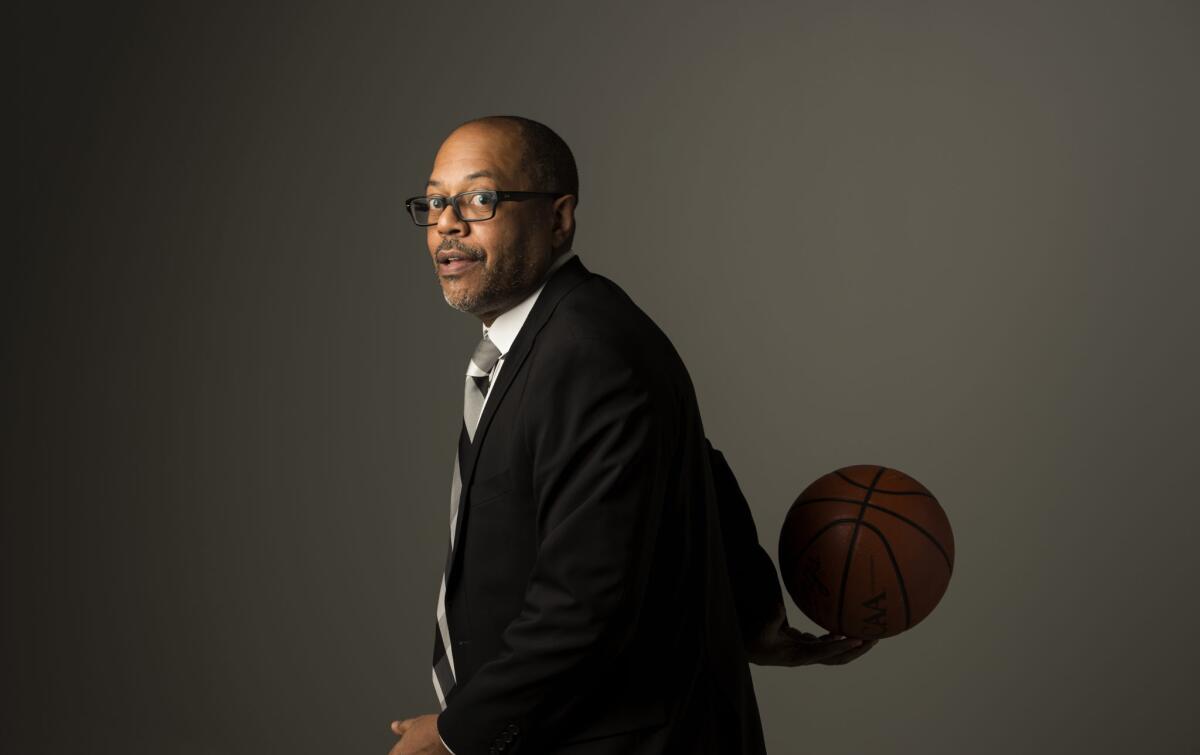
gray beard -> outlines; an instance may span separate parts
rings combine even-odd
[[[506,303],[516,304],[520,299],[512,300],[520,295],[527,283],[528,268],[525,256],[521,255],[513,260],[510,268],[496,271],[495,276],[486,280],[483,288],[475,297],[465,296],[454,298],[443,288],[443,296],[448,305],[457,310],[470,314],[474,314],[494,310]]]

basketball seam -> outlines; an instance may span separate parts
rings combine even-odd
[[[789,562],[802,557],[806,550],[813,545],[820,536],[836,525],[843,524],[854,523],[856,520],[852,518],[836,519],[828,523],[815,533],[801,549],[787,559]]]
[[[882,475],[886,468],[880,467],[873,480],[870,488],[868,488],[861,503],[860,509],[848,546],[846,559],[839,591],[837,621],[839,634],[845,635],[844,626],[844,600],[847,581],[860,526],[866,511],[869,499],[874,489],[874,485]]]
[[[822,502],[842,502],[865,506],[870,509],[877,510],[897,518],[913,527],[930,540],[943,556],[952,574],[953,570],[953,562],[943,545],[928,531],[914,521],[885,507],[875,504],[850,498],[829,497],[797,501],[793,507]]]
[[[877,488],[874,491],[881,493],[893,495],[913,495],[934,498],[932,494],[928,492],[918,491],[899,491]],[[867,487],[844,474],[839,470],[834,472],[843,480],[854,487],[866,490]]]
[[[780,562],[782,568],[784,564],[793,564],[799,561],[807,550],[815,544],[820,537],[839,525],[851,524],[856,521],[852,518],[845,518],[832,521],[822,527],[793,555],[787,552],[787,541],[782,535],[787,532],[786,524],[781,530],[780,553]],[[801,601],[797,600],[796,594],[792,594],[793,599],[800,605]]]
[[[900,589],[905,611],[905,631],[912,626],[910,605],[903,576],[897,561],[887,539],[881,531],[875,526],[863,520],[862,525],[873,531],[879,538],[886,550],[893,567]]]

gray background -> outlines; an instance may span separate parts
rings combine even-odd
[[[1200,16],[1196,3],[555,3],[364,4],[26,9],[19,18],[18,240],[4,261],[4,667],[14,752],[379,753],[390,747],[389,719],[436,710],[429,674],[433,613],[446,542],[447,498],[463,368],[479,324],[444,305],[420,234],[403,215],[401,199],[421,189],[440,139],[463,118],[513,112],[548,122],[574,147],[583,177],[576,247],[588,267],[617,281],[667,332],[691,369],[709,436],[731,461],[771,554],[788,505],[811,479],[848,463],[883,463],[909,472],[937,493],[954,525],[959,557],[947,597],[927,622],[843,668],[753,669],[771,753],[1184,752],[1195,748],[1196,592],[1197,326]]]

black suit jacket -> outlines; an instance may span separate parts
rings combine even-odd
[[[614,282],[588,271],[576,257],[553,272],[514,341],[480,419],[473,443],[460,435],[463,484],[455,559],[448,574],[446,604],[458,680],[438,721],[442,738],[457,755],[535,753],[763,753],[763,734],[742,639],[761,626],[781,599],[775,568],[759,544],[750,511],[724,459],[706,440],[690,377],[669,340]]]

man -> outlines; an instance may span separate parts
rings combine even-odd
[[[788,627],[775,567],[759,545],[750,510],[722,456],[705,438],[690,377],[668,339],[613,281],[589,272],[571,248],[579,192],[574,160],[565,143],[546,126],[508,115],[471,121],[455,129],[438,150],[425,195],[407,202],[415,223],[427,227],[427,243],[446,302],[481,319],[484,334],[467,370],[462,428],[452,484],[450,557],[445,568],[435,629],[433,683],[443,711],[392,723],[400,737],[392,753],[762,753],[765,747],[747,660],[762,664],[844,663],[867,651],[873,643],[830,636],[817,638]]]

